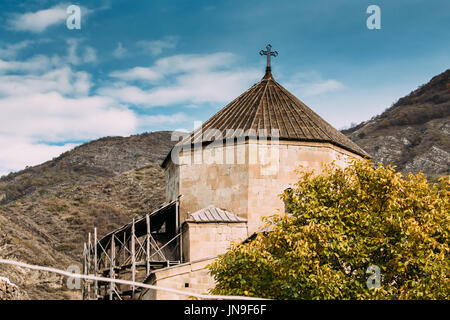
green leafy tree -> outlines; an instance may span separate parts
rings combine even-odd
[[[401,176],[392,166],[374,165],[367,161],[355,161],[343,170],[333,164],[324,166],[320,174],[305,170],[299,169],[299,181],[294,188],[286,190],[281,196],[285,203],[288,214],[276,215],[266,219],[266,232],[260,233],[251,241],[240,244],[233,244],[232,248],[208,267],[217,282],[212,294],[242,295],[278,299],[448,299],[450,294],[449,229],[450,225],[449,178],[444,177],[434,184],[428,183],[423,174]],[[371,269],[379,267],[380,275],[368,273]],[[380,280],[378,288],[376,279]]]

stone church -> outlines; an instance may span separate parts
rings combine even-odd
[[[300,166],[320,170],[322,162],[334,162],[339,166],[344,167],[350,158],[360,158],[369,156],[364,151],[333,127],[277,82],[271,73],[270,58],[277,55],[268,44],[267,50],[259,53],[267,56],[266,72],[260,81],[236,98],[190,134],[178,138],[177,143],[162,164],[166,178],[166,203],[157,210],[131,222],[98,240],[95,232],[93,242],[89,238],[84,255],[84,272],[107,277],[138,281],[163,287],[204,294],[215,284],[206,267],[220,254],[225,252],[232,242],[242,242],[263,228],[261,217],[284,211],[284,205],[279,196],[284,190],[297,182],[296,170]],[[83,297],[87,299],[186,299],[188,296],[137,287],[98,282],[85,283]]]

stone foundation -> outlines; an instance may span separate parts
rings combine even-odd
[[[147,283],[152,285],[192,292],[198,294],[208,294],[210,289],[214,288],[215,284],[214,280],[206,266],[214,261],[215,257],[212,257],[175,266],[154,271],[148,280]],[[142,293],[139,299],[144,300],[183,300],[190,299],[190,295],[182,295],[164,291],[148,289],[142,292]]]

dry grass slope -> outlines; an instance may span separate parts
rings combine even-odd
[[[395,104],[380,115],[342,132],[372,155],[374,161],[386,164],[393,162],[403,172],[417,172],[422,171],[435,181],[440,176],[450,174],[450,68],[444,72],[432,78],[427,84],[423,85],[406,96],[398,100]]]
[[[105,138],[81,146],[47,163],[4,177],[0,183],[0,190],[7,194],[0,206],[0,254],[2,258],[15,259],[29,263],[57,267],[64,269],[73,264],[80,265],[83,242],[87,240],[87,235],[96,225],[100,236],[128,222],[133,217],[152,211],[164,201],[164,174],[159,164],[169,151],[172,145],[169,132],[157,132],[125,138]],[[44,299],[67,299],[80,298],[76,292],[67,290],[65,280],[59,276],[14,268],[0,265],[0,276],[6,276],[21,289],[27,288],[21,298]],[[80,165],[84,166],[82,170],[76,170]]]
[[[159,165],[174,144],[170,138],[170,131],[149,133],[127,137],[106,137],[80,146],[50,161],[0,178],[0,257],[19,260],[29,263],[64,268],[74,264],[80,265],[83,243],[94,226],[98,228],[100,236],[128,222],[131,218],[153,210],[164,201],[164,174]],[[372,155],[374,160],[386,163],[393,162],[400,170],[415,172],[422,170],[433,179],[450,172],[450,70],[447,70],[399,101],[381,115],[343,132],[361,147]],[[29,271],[0,265],[0,276],[7,277],[21,289],[19,298],[46,299],[70,299],[79,298],[78,293],[66,289],[65,279],[55,275]]]

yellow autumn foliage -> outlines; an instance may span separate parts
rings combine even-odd
[[[380,164],[376,166],[367,160],[353,162],[344,169],[337,168],[334,164],[324,166],[321,174],[299,169],[299,181],[294,188],[286,190],[281,196],[286,204],[286,214],[265,218],[266,226],[270,231],[259,234],[251,241],[233,245],[229,251],[219,257],[209,268],[217,283],[212,293],[279,299],[448,299],[450,295],[450,257],[449,253],[450,206],[449,202],[450,182],[448,177],[441,178],[438,183],[429,183],[422,173],[403,175],[395,171],[395,167]],[[369,265],[379,267],[379,286],[367,286],[372,274],[368,272]]]

